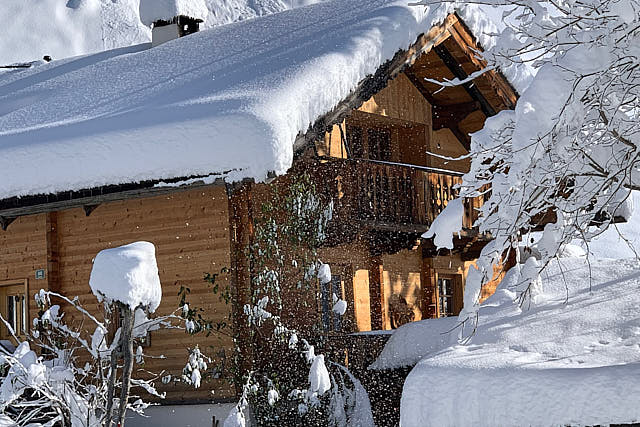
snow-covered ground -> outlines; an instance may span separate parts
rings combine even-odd
[[[637,260],[591,260],[591,270],[585,258],[565,258],[551,265],[543,278],[545,301],[536,306],[519,308],[513,301],[515,294],[509,290],[509,275],[480,311],[480,324],[477,332],[468,345],[453,345],[438,349],[434,347],[416,366],[405,381],[401,410],[402,426],[527,425],[585,425],[640,422],[640,383],[636,380],[640,374],[640,264]],[[417,326],[412,339],[421,339]],[[429,322],[421,322],[426,329]]]
[[[467,345],[458,344],[456,329],[458,318],[432,319],[406,325],[395,331],[372,369],[389,369],[415,365],[404,385],[401,410],[402,426],[586,425],[640,422],[640,385],[636,380],[640,374],[640,263],[615,230],[611,229],[589,244],[590,258],[574,256],[582,251],[574,247],[564,251],[565,255],[575,255],[554,261],[542,275],[543,297],[536,305],[518,306],[513,288],[518,277],[515,269],[509,272],[495,294],[481,306],[478,330]],[[618,225],[625,238],[632,243],[639,242],[640,212],[636,209],[627,223]],[[636,208],[640,206],[640,192],[632,194]]]
[[[478,329],[466,345],[458,344],[458,317],[426,320],[405,325],[394,332],[372,369],[391,369],[415,365],[404,385],[401,408],[401,426],[501,426],[602,425],[612,423],[636,423],[640,421],[640,386],[637,381],[640,371],[640,261],[636,257],[640,244],[640,191],[631,194],[634,209],[627,222],[613,226],[588,244],[589,258],[585,257],[587,245],[579,240],[564,249],[561,258],[551,264],[542,276],[542,295],[535,305],[519,306],[514,290],[518,277],[516,268],[510,271],[493,296],[481,306]]]
[[[132,413],[126,421],[126,425],[132,427],[208,427],[215,424],[216,420],[221,425],[231,411],[236,405],[232,403],[225,404],[213,404],[181,405],[153,406],[145,410],[145,417]]]

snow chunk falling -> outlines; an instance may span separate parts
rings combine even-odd
[[[437,248],[442,248],[453,249],[453,237],[454,233],[459,232],[462,228],[462,220],[464,213],[464,207],[461,199],[455,199],[450,201],[442,212],[437,216],[429,229],[422,237],[427,238],[435,237],[434,242]]]
[[[334,304],[332,310],[335,313],[341,316],[345,314],[347,307],[347,303],[346,301],[342,299],[337,297],[335,293],[333,295],[333,302]]]
[[[117,301],[129,306],[133,310],[140,306],[146,307],[153,313],[160,304],[162,294],[155,254],[155,246],[148,242],[136,242],[123,246],[104,250],[98,253],[94,261],[89,282],[92,291],[99,301],[105,300],[109,302]]]
[[[331,386],[330,376],[325,364],[323,355],[318,355],[314,357],[312,365],[309,372],[310,392],[316,392],[320,396],[329,390]]]
[[[184,15],[192,18],[205,19],[209,12],[206,4],[204,0],[141,0],[139,9],[141,22],[150,27],[155,21],[162,20],[170,20],[179,15]]]
[[[319,268],[318,269],[318,278],[321,284],[326,284],[330,282],[331,280],[331,270],[329,265],[327,264],[320,264]]]

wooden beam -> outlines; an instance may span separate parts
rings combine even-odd
[[[486,61],[478,57],[478,51],[483,50],[477,43],[475,37],[462,20],[458,20],[455,24],[451,26],[448,30],[452,37],[452,40],[456,42],[460,48],[467,56],[470,60],[479,70],[484,68],[488,65]],[[511,109],[515,108],[518,97],[518,92],[505,77],[500,70],[489,70],[480,77],[487,80],[489,84],[500,98],[506,108]]]
[[[384,326],[384,306],[383,302],[384,294],[383,267],[381,257],[375,256],[370,257],[369,270],[369,290],[370,304],[371,326],[371,330],[382,330]]]
[[[406,70],[405,74],[416,88],[432,106],[432,114],[433,130],[438,130],[444,128],[449,128],[466,150],[470,151],[470,137],[461,132],[457,124],[472,112],[480,109],[480,104],[477,100],[467,103],[456,104],[452,106],[448,106],[439,104],[423,84],[423,80],[419,78],[410,70]],[[463,117],[461,113],[455,112],[462,109],[468,112]],[[444,120],[440,120],[440,116],[444,116]],[[448,113],[450,107],[454,110]],[[476,109],[470,110],[471,107]]]
[[[16,217],[14,217],[0,216],[0,226],[4,232],[5,231],[6,231],[9,225],[14,221],[15,221]]]
[[[457,125],[455,126],[449,127],[449,128],[454,135],[467,151],[470,151],[471,139],[469,135],[462,132]]]
[[[83,209],[86,217],[89,217],[94,210],[100,205],[98,204],[94,204],[90,205],[83,205]]]
[[[14,218],[22,216],[82,207],[87,214],[87,207],[94,207],[89,213],[97,206],[104,203],[135,198],[150,197],[214,185],[224,185],[224,178],[218,178],[212,183],[207,183],[203,180],[185,178],[177,181],[175,186],[158,184],[165,181],[150,181],[121,185],[113,185],[82,190],[62,192],[61,193],[18,197],[0,200],[0,217],[9,218]],[[187,184],[179,185],[183,181]]]
[[[244,305],[251,302],[253,272],[250,257],[246,250],[250,250],[254,234],[252,188],[252,182],[245,181],[234,185],[227,185],[227,192],[229,204],[229,233],[231,253],[231,275],[232,289],[234,293],[232,301],[232,313],[234,329],[234,337],[239,350],[238,354],[239,360],[235,370],[239,375],[251,369],[254,363],[252,337],[246,325],[243,309]],[[236,392],[239,396],[242,391],[242,377],[236,377]]]
[[[49,291],[57,292],[61,291],[59,280],[59,250],[58,227],[57,212],[51,212],[46,214],[46,229],[47,261],[47,271],[46,278]]]
[[[411,82],[429,103],[434,108],[438,103],[430,92],[426,88],[424,85],[424,80],[417,77],[411,69],[405,70],[405,74]]]
[[[469,77],[461,65],[451,54],[443,44],[441,44],[433,48],[436,53],[452,73],[456,77],[460,80],[464,80]],[[480,103],[481,109],[486,116],[490,117],[496,114],[496,110],[491,105],[473,82],[469,82],[462,84],[462,86],[472,98]]]
[[[437,130],[447,128],[457,127],[459,123],[472,113],[480,109],[480,104],[476,101],[471,102],[467,102],[449,105],[432,105],[433,109],[433,130]]]

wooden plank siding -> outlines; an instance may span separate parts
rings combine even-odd
[[[426,295],[422,292],[422,280],[421,276],[422,266],[422,257],[420,251],[407,249],[394,254],[382,256],[383,271],[384,311],[383,320],[384,318],[383,330],[394,329],[404,324],[414,321],[418,321],[428,317],[423,313]]]
[[[218,321],[229,319],[232,307],[220,301],[203,279],[205,272],[218,273],[224,267],[231,268],[228,200],[224,186],[215,186],[161,196],[101,204],[88,218],[82,208],[18,218],[6,232],[0,233],[0,281],[29,278],[30,323],[37,311],[32,295],[40,288],[55,290],[71,298],[76,297],[92,313],[101,313],[100,305],[88,286],[93,257],[101,250],[141,240],[153,242],[156,247],[160,278],[163,290],[163,300],[157,311],[158,315],[169,314],[177,308],[179,287],[184,285],[192,290],[189,300],[193,306],[205,309],[205,317]],[[164,370],[179,378],[187,358],[187,349],[199,345],[203,351],[214,358],[214,363],[225,361],[227,369],[232,364],[234,347],[231,337],[219,334],[191,337],[179,330],[152,331],[150,339],[151,346],[144,351],[153,356],[165,355],[166,359],[147,360],[144,368],[154,371]],[[225,378],[204,382],[200,391],[183,385],[159,387],[168,392],[167,401],[175,402],[234,398],[235,390]],[[82,325],[81,315],[63,304],[67,322],[76,326]],[[46,280],[34,280],[35,269],[47,269]],[[229,285],[229,277],[221,275],[221,284]]]
[[[27,330],[31,327],[31,320],[38,311],[33,295],[41,289],[49,289],[48,279],[50,273],[46,271],[48,267],[47,226],[47,214],[40,214],[31,216],[18,218],[12,224],[8,231],[0,232],[0,282],[8,284],[27,281],[28,319]],[[45,280],[35,280],[35,272],[40,269],[45,269]]]
[[[205,317],[219,322],[229,317],[232,308],[214,295],[203,278],[205,272],[218,273],[224,267],[231,268],[228,201],[224,187],[220,186],[157,197],[102,204],[88,218],[81,208],[59,212],[57,220],[58,226],[59,273],[62,292],[69,296],[79,296],[81,302],[94,310],[100,308],[88,285],[92,259],[100,250],[142,240],[152,242],[156,247],[160,279],[163,287],[163,300],[156,314],[163,315],[173,312],[178,304],[178,289],[183,286],[191,288],[190,304],[205,309]],[[220,362],[223,350],[229,364],[233,357],[233,343],[230,337],[215,334],[208,338],[201,335],[193,338],[178,329],[151,332],[151,347],[145,351],[154,356],[166,355],[166,359],[149,360],[144,367],[152,371],[165,370],[179,377],[186,361],[187,349],[199,345],[202,350]],[[165,386],[170,401],[234,397],[235,391],[226,381],[215,380],[204,384],[202,391],[195,391],[189,386]],[[229,278],[223,275],[221,284],[229,284]],[[215,390],[213,397],[210,390]]]
[[[432,111],[429,103],[405,75],[401,73],[379,92],[366,101],[345,120],[335,125],[325,133],[324,138],[316,141],[316,150],[319,155],[338,158],[348,158],[349,150],[344,140],[350,141],[349,126],[356,126],[364,128],[388,128],[392,130],[391,160],[399,162],[408,162],[420,165],[427,165],[427,159],[426,151],[431,135]],[[363,132],[363,145],[365,158],[369,158],[367,132]]]

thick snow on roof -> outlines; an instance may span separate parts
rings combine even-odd
[[[90,277],[90,287],[101,302],[104,298],[109,303],[117,301],[129,306],[133,310],[141,306],[154,312],[161,302],[162,293],[155,253],[155,246],[148,242],[136,242],[124,246],[102,250],[97,255],[94,261]]]
[[[513,301],[515,294],[508,289],[515,276],[515,268],[510,271],[496,293],[480,309],[480,326],[468,346],[434,342],[424,346],[425,356],[412,370],[405,382],[401,406],[402,426],[527,425],[591,425],[640,421],[640,408],[637,404],[640,388],[637,378],[640,373],[640,318],[637,311],[640,306],[640,264],[636,259],[618,260],[591,260],[591,271],[585,258],[563,258],[551,265],[543,276],[544,300],[535,306],[520,308]],[[435,335],[429,328],[444,326],[440,323],[424,321],[413,326],[412,334],[404,334],[404,342],[421,340],[420,325],[429,340]],[[402,354],[402,341],[388,342],[397,348],[396,353]]]
[[[242,176],[264,179],[268,172],[285,173],[292,163],[293,144],[297,135],[353,91],[359,82],[402,48],[410,46],[419,34],[428,31],[434,23],[443,21],[450,9],[442,7],[430,12],[421,7],[408,6],[406,0],[341,0],[317,4],[208,30],[149,49],[147,45],[121,49],[51,63],[23,71],[0,73],[0,167],[2,182],[0,198],[87,188],[103,185],[218,173],[235,170]],[[490,33],[493,26],[475,9],[467,8],[462,16],[476,34]]]

